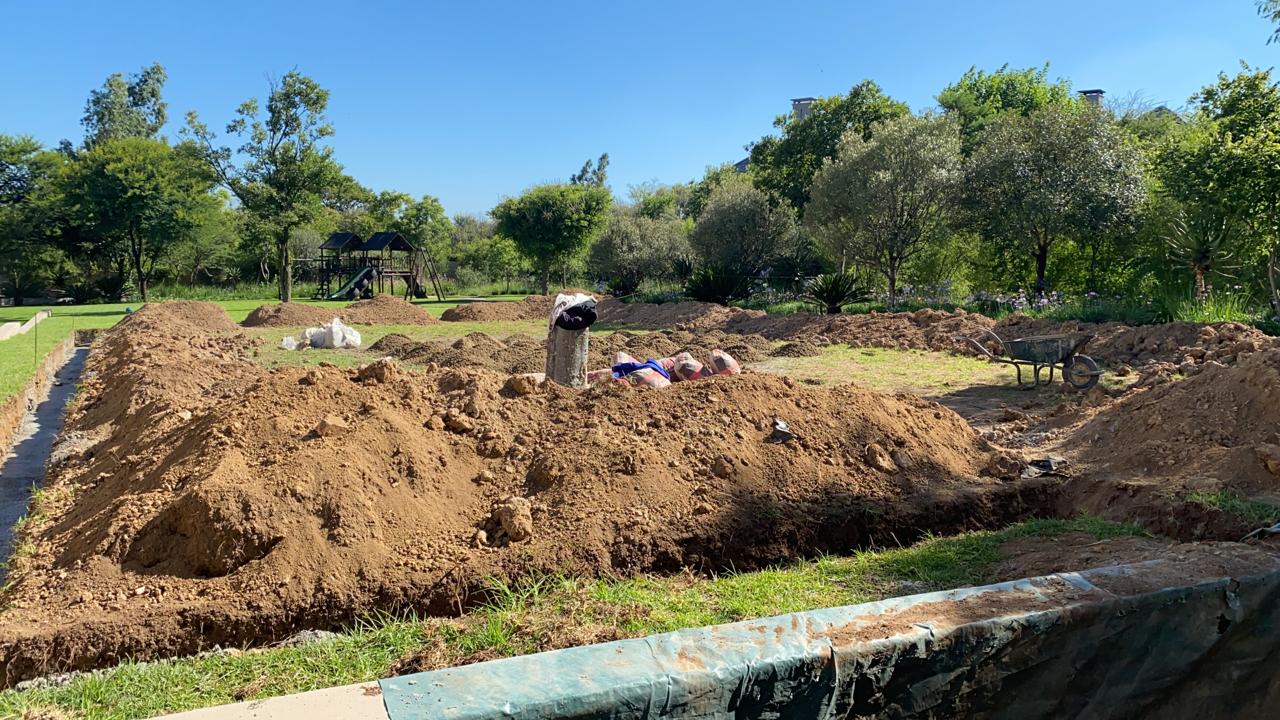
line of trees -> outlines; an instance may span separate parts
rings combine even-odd
[[[565,182],[541,185],[499,203],[486,217],[449,216],[435,197],[367,189],[346,173],[335,157],[326,89],[296,70],[269,84],[265,101],[246,100],[220,134],[191,112],[176,139],[165,138],[164,68],[155,64],[132,76],[112,75],[85,103],[83,140],[46,149],[30,137],[0,135],[0,292],[20,299],[56,287],[80,299],[135,293],[144,300],[156,281],[225,284],[241,281],[274,282],[282,299],[291,299],[299,265],[332,231],[398,230],[427,251],[439,295],[445,283],[551,286],[597,280],[624,296],[656,282],[722,301],[742,298],[766,276],[800,294],[799,278],[832,271],[856,273],[895,303],[903,285],[964,287],[971,291],[1137,295],[1185,291],[1202,300],[1226,285],[1280,301],[1280,89],[1270,71],[1244,66],[1235,74],[1222,74],[1176,111],[1132,97],[1103,107],[1080,98],[1064,80],[1051,80],[1047,68],[971,70],[939,92],[937,109],[915,113],[868,80],[813,104],[808,115],[777,117],[774,132],[750,144],[747,172],[716,165],[695,182],[636,186],[618,200],[608,186],[609,154],[588,161]]]

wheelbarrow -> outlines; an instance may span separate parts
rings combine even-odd
[[[1017,373],[1017,385],[1022,388],[1052,385],[1055,370],[1060,371],[1063,379],[1078,390],[1087,390],[1096,385],[1102,373],[1097,363],[1090,357],[1079,353],[1094,338],[1093,334],[1079,333],[1025,337],[1011,340],[1004,340],[988,329],[984,334],[999,345],[998,353],[993,353],[981,342],[973,338],[959,336],[954,339],[966,341],[975,347],[982,355],[995,362],[1012,365]],[[1024,383],[1022,371],[1025,366],[1031,368],[1033,377],[1031,383]],[[1047,379],[1042,382],[1041,374],[1046,367],[1049,371]]]

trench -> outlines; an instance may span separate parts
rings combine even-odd
[[[88,353],[88,347],[78,346],[68,356],[66,362],[54,373],[54,378],[28,407],[13,438],[11,446],[0,461],[0,562],[0,586],[5,581],[8,561],[13,551],[15,525],[26,515],[33,493],[43,481],[46,467],[56,438],[61,430],[67,409],[76,392],[77,385]]]

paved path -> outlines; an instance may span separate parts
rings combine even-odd
[[[40,400],[34,411],[28,411],[14,436],[12,449],[0,460],[0,554],[0,560],[7,560],[12,550],[12,536],[15,523],[26,514],[32,491],[43,481],[46,462],[50,454],[56,437],[61,429],[66,408],[75,391],[89,349],[81,347],[76,349],[56,375],[57,382],[49,386],[46,396]],[[0,583],[4,582],[5,568],[0,564]]]

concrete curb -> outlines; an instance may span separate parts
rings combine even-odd
[[[51,310],[41,310],[34,314],[30,319],[23,323],[11,322],[0,324],[0,341],[2,341],[27,332],[38,323],[46,319],[52,315]]]
[[[1228,558],[1227,566],[1255,568],[1248,578],[1210,571],[1197,578],[1184,567],[1159,560],[807,612],[537,654],[393,678],[365,684],[181,714],[176,718],[278,718],[391,720],[603,717],[620,718],[801,717],[1136,717],[1158,709],[1160,716],[1206,720],[1274,707],[1280,696],[1280,676],[1268,662],[1280,646],[1280,558],[1246,547]]]

